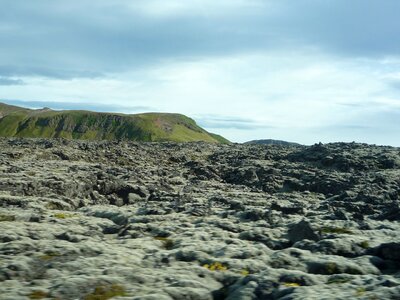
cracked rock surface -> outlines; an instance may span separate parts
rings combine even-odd
[[[351,143],[317,144],[313,146],[218,145],[201,143],[150,143],[98,142],[36,139],[4,139],[0,140],[0,299],[155,299],[159,300],[186,299],[400,299],[400,148]]]

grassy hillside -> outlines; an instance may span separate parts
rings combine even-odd
[[[157,141],[174,141],[178,142],[197,141],[202,141],[214,143],[230,143],[225,138],[212,134],[206,131],[197,125],[194,120],[180,114],[154,113],[150,113],[130,115],[111,113],[100,113],[88,111],[55,111],[48,109],[36,110],[32,110],[0,103],[0,136],[7,137],[33,137],[56,138],[99,140],[103,139],[112,140]]]

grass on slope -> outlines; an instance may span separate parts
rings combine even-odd
[[[11,113],[18,112],[23,112],[28,113],[29,109],[24,108],[16,106],[6,104],[2,103],[0,103],[0,114],[5,115],[7,115]]]
[[[27,114],[21,112],[14,112],[16,113],[9,114],[4,117],[0,119],[0,136],[10,137],[16,135],[19,125],[27,116]]]
[[[0,118],[0,136],[59,138],[96,140],[100,139],[117,140],[158,141],[174,141],[178,142],[197,141],[203,141],[217,143],[230,143],[227,140],[217,135],[211,134],[206,131],[197,125],[195,121],[183,115],[178,114],[158,113],[149,113],[133,115],[129,115],[112,113],[101,113],[86,111],[63,111],[41,110],[32,110],[6,105],[0,103],[0,112],[4,117]]]

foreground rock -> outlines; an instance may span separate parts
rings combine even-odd
[[[0,299],[287,299],[400,299],[400,229],[399,222],[400,172],[400,149],[359,144],[338,144],[286,147],[280,146],[144,143],[92,142],[57,140],[0,139]]]

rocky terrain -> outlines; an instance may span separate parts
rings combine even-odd
[[[250,144],[269,145],[274,145],[291,146],[298,146],[302,145],[297,143],[285,141],[280,140],[268,139],[262,139],[260,140],[254,140],[246,142],[245,144]]]
[[[195,299],[282,299],[400,299],[400,149],[352,143],[286,147],[275,145],[266,146],[237,144],[100,142],[36,139],[2,138],[0,145],[0,299],[144,299],[148,300]]]

